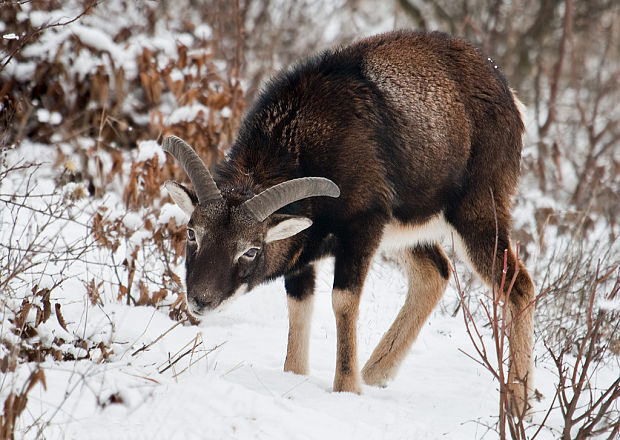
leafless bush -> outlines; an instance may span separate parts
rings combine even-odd
[[[196,145],[207,163],[215,163],[232,140],[245,104],[237,70],[222,70],[216,55],[216,39],[204,29],[194,35],[197,24],[191,21],[173,20],[178,7],[167,4],[114,2],[110,7],[125,9],[108,11],[106,2],[89,1],[82,10],[79,2],[12,2],[1,9],[0,18],[7,26],[5,33],[15,35],[15,39],[0,40],[10,54],[4,61],[3,80],[0,97],[3,110],[15,115],[5,133],[7,144],[17,144],[23,139],[77,143],[86,137],[92,140],[84,160],[96,157],[104,151],[112,154],[119,148],[134,148],[140,139],[155,139],[162,134],[174,132]],[[151,33],[163,23],[177,27],[177,32],[191,37],[158,46],[137,44],[134,37]],[[139,18],[134,21],[123,21],[115,35],[102,34],[97,25],[110,13]],[[82,171],[93,192],[101,196],[106,182],[100,182],[101,176],[85,167]],[[41,25],[33,12],[47,12],[52,17],[59,14],[73,14],[71,20],[45,22]],[[119,59],[120,52],[128,46],[136,53],[135,59],[128,56]],[[64,28],[75,24],[70,33]],[[57,43],[49,45],[50,38]]]
[[[0,393],[3,397],[4,412],[0,421],[0,439],[13,439],[20,418],[27,415],[28,395],[38,383],[45,385],[45,373],[41,366],[43,362],[90,360],[94,363],[108,362],[116,358],[113,345],[114,323],[109,321],[109,330],[93,334],[78,331],[76,321],[67,320],[64,307],[67,302],[80,301],[81,297],[93,307],[102,308],[111,298],[104,293],[116,290],[120,297],[132,299],[135,304],[159,307],[166,298],[170,315],[183,322],[188,321],[181,295],[177,295],[182,285],[172,268],[182,254],[184,229],[175,224],[174,218],[164,225],[148,219],[146,233],[141,240],[134,240],[135,227],[121,215],[106,212],[105,203],[88,198],[84,185],[56,179],[57,188],[48,168],[23,162],[11,163],[4,148],[0,153],[0,214],[0,317]],[[27,423],[26,430],[42,430],[50,421],[53,415]],[[66,284],[77,280],[83,287],[83,292],[73,292],[67,300]],[[115,262],[114,251],[127,246],[127,262]],[[168,265],[168,271],[152,269],[158,260]],[[202,359],[201,350],[194,347],[190,354],[198,357],[189,363]],[[133,297],[127,286],[133,286],[137,291]],[[23,377],[26,370],[33,372],[28,378]],[[42,186],[51,187],[50,192],[43,192]],[[71,393],[67,391],[62,407]],[[176,243],[177,250],[170,247],[170,243]],[[175,229],[177,237],[169,237]],[[157,288],[159,282],[167,288]]]
[[[64,340],[56,339],[49,341],[30,341],[39,326],[55,315],[60,326],[66,329],[59,302],[51,299],[51,294],[76,275],[70,268],[77,260],[88,264],[89,254],[95,242],[93,238],[86,235],[66,233],[73,228],[81,228],[86,232],[88,225],[76,216],[77,211],[76,200],[84,196],[85,190],[77,184],[64,187],[64,192],[44,193],[35,188],[36,174],[40,169],[40,165],[21,163],[0,167],[0,178],[18,182],[19,190],[5,194],[0,186],[0,205],[4,213],[0,220],[0,284],[2,313],[7,327],[3,327],[3,332],[0,344],[4,349],[4,355],[0,360],[0,365],[3,372],[14,370],[17,361],[40,361],[49,354],[57,359],[73,359],[72,355],[61,351]],[[8,331],[14,336],[7,339]]]
[[[463,312],[463,316],[467,332],[475,350],[476,356],[465,354],[485,368],[499,384],[498,417],[497,431],[501,440],[505,440],[509,433],[514,440],[522,440],[526,438],[524,421],[528,408],[512,387],[508,378],[508,365],[510,361],[507,348],[511,323],[506,321],[508,301],[515,280],[518,273],[518,269],[514,273],[513,280],[506,279],[507,267],[507,251],[504,256],[503,276],[499,286],[491,294],[480,299],[484,322],[490,326],[493,337],[493,346],[490,350],[471,310],[465,294],[460,284],[457,272],[453,270],[454,277]],[[516,266],[518,267],[518,247],[517,245]],[[527,306],[534,307],[534,303]]]
[[[61,275],[72,261],[81,258],[88,248],[89,243],[79,240],[69,243],[62,242],[62,236],[56,233],[68,227],[74,220],[70,204],[49,201],[53,194],[33,193],[33,173],[40,165],[25,164],[21,163],[0,171],[0,176],[6,178],[12,173],[25,173],[20,193],[0,193],[0,202],[9,214],[8,219],[3,219],[3,239],[0,245],[1,264],[0,269],[0,290],[13,292],[18,288],[26,286],[32,281],[28,276],[40,279],[45,274],[50,275],[54,273]],[[66,197],[78,197],[82,189],[76,186]]]
[[[503,279],[498,291],[491,296],[484,296],[480,301],[483,311],[483,323],[490,328],[493,345],[489,350],[480,325],[476,322],[481,316],[474,317],[456,273],[454,273],[458,293],[461,301],[466,328],[475,351],[475,355],[465,354],[484,367],[499,384],[499,396],[498,419],[496,429],[500,439],[527,440],[535,439],[544,430],[549,430],[563,440],[597,438],[616,439],[620,430],[620,378],[601,384],[595,376],[608,364],[617,363],[615,348],[620,315],[615,301],[620,290],[620,269],[618,265],[600,275],[600,261],[593,276],[587,276],[585,284],[581,281],[580,286],[588,289],[586,295],[580,293],[579,298],[587,297],[587,303],[575,305],[579,318],[575,318],[573,308],[563,316],[553,316],[553,320],[543,320],[547,325],[549,321],[569,322],[572,328],[558,336],[555,329],[543,328],[539,334],[556,370],[557,383],[555,393],[540,423],[535,424],[528,421],[527,407],[521,412],[515,412],[518,402],[507,380],[506,370],[510,360],[507,355],[506,344],[511,323],[504,320],[506,303],[501,301],[511,293],[511,282]],[[536,299],[538,304],[544,304],[557,293],[549,285]],[[563,423],[558,432],[556,427],[546,425],[550,414],[559,412]],[[539,307],[538,314],[544,314],[546,310]],[[566,277],[571,271],[565,270],[561,274]],[[533,398],[542,398],[537,390]],[[555,307],[551,310],[555,313],[562,308]]]
[[[618,309],[607,308],[606,304],[597,304],[602,296],[605,301],[614,301],[620,289],[620,267],[615,267],[601,275],[599,263],[589,295],[589,304],[584,305],[586,320],[586,327],[576,340],[567,339],[558,351],[546,345],[557,369],[558,383],[553,401],[558,401],[564,424],[561,435],[562,440],[579,440],[605,435],[610,440],[616,439],[620,433],[620,377],[602,388],[597,388],[595,376],[601,364],[609,361],[609,344],[608,325],[614,321],[616,328],[620,315]],[[612,281],[609,290],[602,294],[598,291],[608,280]]]
[[[38,382],[45,386],[45,375],[39,364],[49,357],[59,361],[77,359],[76,350],[80,351],[84,358],[90,359],[94,350],[107,358],[107,350],[103,343],[77,338],[56,336],[41,338],[38,331],[52,318],[68,333],[62,310],[61,301],[52,297],[53,292],[73,277],[70,268],[75,262],[84,259],[93,241],[85,237],[68,240],[67,229],[78,226],[87,227],[74,217],[75,201],[86,193],[80,186],[65,187],[65,192],[57,194],[43,193],[35,186],[40,165],[24,163],[9,164],[5,148],[0,153],[0,182],[4,183],[0,188],[0,290],[0,302],[2,321],[0,332],[0,368],[3,378],[0,382],[0,391],[6,395],[3,414],[0,420],[0,439],[13,439],[17,420],[26,408],[29,393]],[[32,365],[30,376],[23,382],[8,381],[9,373],[15,373],[20,365]],[[6,193],[7,181],[11,181],[18,187],[17,191]]]
[[[25,410],[28,402],[28,394],[37,383],[41,383],[46,388],[45,374],[41,368],[37,367],[29,376],[27,380],[19,387],[15,387],[4,402],[3,412],[0,416],[0,440],[12,440],[15,438],[14,434],[17,420]]]
[[[77,182],[91,196],[100,199],[121,192],[127,218],[133,215],[145,220],[140,226],[144,234],[136,234],[136,225],[128,227],[124,216],[112,211],[105,203],[99,204],[89,222],[91,245],[108,251],[116,279],[111,288],[94,279],[84,280],[85,290],[95,302],[100,289],[116,289],[119,298],[134,304],[171,305],[171,314],[179,319],[185,317],[180,280],[173,269],[183,254],[184,226],[172,219],[160,224],[160,210],[170,199],[159,189],[166,179],[182,180],[186,178],[173,161],[165,161],[164,156],[141,158],[125,151],[145,140],[173,133],[191,142],[206,162],[212,164],[221,159],[236,131],[245,105],[239,75],[242,56],[240,10],[238,3],[226,16],[217,16],[212,25],[200,23],[188,10],[170,4],[111,2],[31,2],[13,2],[2,9],[1,17],[16,39],[1,40],[10,50],[3,73],[2,106],[7,116],[3,132],[5,145],[18,144],[24,139],[51,142],[58,154],[56,165],[64,171],[55,177],[59,188],[68,182]],[[136,36],[151,35],[163,25],[169,26],[187,38],[170,37],[170,43],[136,45]],[[123,14],[131,18],[121,20],[115,35],[103,35],[96,25],[110,13]],[[222,24],[231,19],[238,28],[230,41],[234,44],[232,54],[224,44]],[[40,22],[47,12],[50,18],[67,13],[71,19]],[[97,66],[84,70],[77,67],[86,60],[97,60]],[[52,37],[59,42],[42,51],[39,46]],[[128,49],[135,57],[119,57],[119,51]],[[118,248],[128,248],[128,255],[119,257]],[[153,263],[164,267],[162,271],[153,271]],[[198,8],[202,17],[211,9]],[[131,161],[129,170],[123,165]],[[34,65],[32,73],[24,75]]]
[[[161,306],[170,307],[170,317],[196,322],[186,311],[182,291],[183,285],[175,270],[184,254],[185,238],[186,234],[184,225],[176,222],[175,217],[166,218],[162,221],[161,186],[164,180],[170,178],[166,167],[159,167],[157,155],[144,161],[134,160],[124,194],[124,204],[127,211],[126,216],[110,213],[107,207],[102,204],[95,212],[90,225],[90,230],[98,247],[108,252],[110,265],[114,269],[115,285],[118,300],[125,300],[127,304]],[[139,216],[140,220],[138,225],[131,225],[125,220],[130,216]],[[120,246],[125,249],[124,257],[120,261],[117,256]]]
[[[539,301],[537,308],[540,317],[537,321],[537,333],[551,347],[556,351],[564,348],[566,341],[578,342],[587,331],[588,314],[584,311],[588,310],[591,299],[590,292],[600,286],[605,289],[611,281],[607,279],[598,281],[598,271],[607,273],[620,265],[616,248],[608,243],[606,235],[602,239],[590,241],[584,238],[582,228],[576,227],[571,229],[573,235],[571,240],[559,242],[548,259],[549,263],[540,280],[541,289],[547,292],[546,296]],[[606,344],[611,353],[620,354],[620,321],[611,319],[613,315],[607,314],[600,327],[598,337]],[[576,354],[576,348],[572,353]]]

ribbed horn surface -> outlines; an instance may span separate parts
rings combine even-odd
[[[254,217],[259,221],[263,221],[274,212],[283,207],[289,204],[302,199],[311,197],[320,196],[339,197],[340,191],[337,185],[329,179],[321,177],[305,177],[287,181],[271,187],[243,203],[243,207]]]
[[[191,181],[199,201],[201,205],[214,201],[222,200],[222,196],[213,179],[209,171],[195,151],[183,140],[175,136],[167,136],[162,145],[162,149],[172,155],[178,160],[189,177]]]

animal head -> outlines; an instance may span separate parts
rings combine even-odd
[[[240,203],[232,203],[222,195],[206,166],[190,146],[179,138],[171,136],[165,139],[162,148],[176,158],[181,164],[191,180],[194,191],[174,181],[165,182],[165,187],[175,202],[190,218],[187,228],[186,261],[186,297],[188,308],[193,315],[200,316],[216,308],[234,296],[244,293],[267,278],[274,268],[282,266],[290,253],[289,249],[293,244],[285,241],[311,226],[313,221],[308,217],[277,214],[278,209],[299,200],[316,196],[338,197],[340,192],[337,186],[329,179],[318,177],[309,177],[290,180],[274,186]]]

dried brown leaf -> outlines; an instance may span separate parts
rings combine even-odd
[[[64,330],[68,332],[67,326],[63,316],[62,317],[61,309],[61,305],[57,302],[55,305],[55,313],[59,324]]]

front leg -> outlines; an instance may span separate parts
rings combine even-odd
[[[308,265],[299,272],[285,277],[285,286],[287,294],[287,298],[289,317],[289,327],[287,351],[284,367],[284,371],[289,371],[298,374],[308,374],[309,368],[309,345],[315,282],[315,271],[313,265]]]
[[[334,276],[334,287],[332,295],[332,304],[336,319],[337,333],[337,354],[336,367],[333,390],[338,391],[361,393],[360,377],[357,359],[357,324],[360,299],[364,281],[372,258],[378,245],[378,238],[381,234],[367,224],[358,230],[352,229],[355,240],[340,240],[340,248],[336,256]]]
[[[339,289],[334,289],[332,295],[332,304],[336,319],[337,333],[337,354],[336,367],[333,390],[338,392],[340,391],[353,392],[359,394],[361,393],[361,389],[358,364],[357,359],[357,338],[356,331],[360,297],[360,289],[345,290]]]

